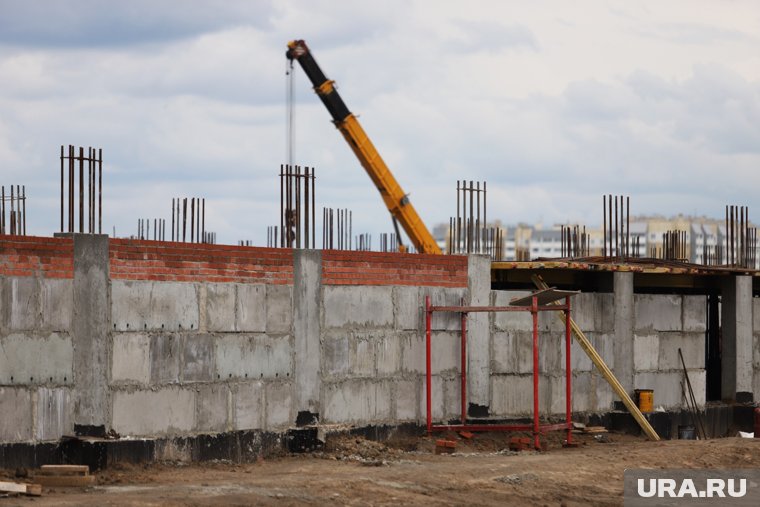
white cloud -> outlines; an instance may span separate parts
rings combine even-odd
[[[30,232],[49,235],[58,223],[58,151],[61,143],[103,147],[106,164],[106,230],[115,225],[119,234],[133,232],[138,217],[169,217],[171,197],[196,195],[207,197],[207,228],[218,232],[223,243],[250,238],[263,245],[267,225],[278,224],[279,191],[277,173],[285,153],[285,43],[294,37],[305,38],[326,74],[336,81],[349,108],[356,114],[429,227],[455,214],[455,180],[488,180],[490,216],[508,222],[581,220],[591,225],[598,222],[601,193],[631,194],[634,212],[702,212],[719,215],[725,202],[751,204],[760,160],[760,6],[740,0],[725,8],[713,2],[586,2],[581,5],[562,2],[349,2],[195,2],[129,3],[106,9],[84,0],[55,3],[57,10],[36,11],[38,4],[0,0],[0,81],[0,184],[27,184]],[[377,192],[333,125],[303,73],[297,69],[297,161],[317,167],[317,204],[353,209],[354,232],[391,232],[390,220]]]

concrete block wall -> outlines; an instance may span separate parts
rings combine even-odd
[[[632,289],[628,296],[610,293],[582,293],[572,298],[573,317],[606,363],[633,396],[634,389],[654,389],[655,407],[670,409],[687,408],[682,390],[683,374],[678,352],[681,348],[697,401],[702,406],[705,402],[705,372],[704,357],[706,314],[706,298],[702,296],[688,296],[633,294]],[[491,414],[501,416],[525,416],[532,413],[532,325],[530,313],[505,313],[491,313]],[[565,409],[565,359],[564,328],[556,315],[542,312],[539,316],[539,408],[542,413],[563,414]],[[617,397],[574,339],[571,349],[573,411],[602,412],[611,410]],[[529,294],[521,291],[491,291],[491,305],[506,306],[512,299]],[[632,354],[616,344],[629,326],[632,331]],[[622,299],[632,301],[632,305],[615,303]],[[625,379],[625,371],[631,371],[631,379]]]
[[[426,418],[424,307],[426,296],[436,305],[458,305],[468,297],[468,258],[352,252],[326,252],[322,253],[320,329],[321,355],[321,391],[322,421],[328,424],[407,422],[423,422]],[[458,332],[459,320],[456,316],[437,315],[432,322],[433,358],[433,415],[437,418],[447,418],[459,413],[459,384],[456,379],[460,361]]]
[[[25,237],[3,237],[0,247],[0,442],[41,441],[56,440],[73,429],[71,393],[74,386],[71,317],[73,310],[73,243],[71,239],[61,239]]]
[[[277,430],[289,426],[295,419],[293,400],[294,358],[294,340],[292,330],[292,285],[112,280],[112,361],[111,372],[112,426],[116,432],[127,435],[154,435],[213,432],[252,429]],[[147,417],[141,407],[151,407]]]
[[[706,296],[692,296],[636,294],[634,298],[635,315],[634,336],[634,388],[643,389],[654,389],[654,407],[675,408],[686,408],[685,383],[682,364],[678,352],[680,348],[688,372],[690,381],[698,404],[704,405],[706,398],[705,344],[706,318]]]

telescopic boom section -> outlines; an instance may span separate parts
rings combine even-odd
[[[356,118],[349,110],[339,95],[332,81],[327,78],[319,67],[303,39],[288,43],[287,58],[298,61],[313,85],[315,91],[331,115],[334,123],[342,134],[379,191],[390,213],[400,223],[419,253],[441,254],[442,252],[399,184],[368,137]]]

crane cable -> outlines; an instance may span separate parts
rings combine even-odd
[[[286,61],[286,102],[287,106],[286,111],[286,157],[288,166],[292,167],[294,163],[295,149],[295,116],[294,83],[295,75],[292,58]]]

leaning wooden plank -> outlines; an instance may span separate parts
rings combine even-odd
[[[629,411],[645,433],[651,440],[656,441],[660,440],[658,435],[622,386],[588,339],[572,318],[570,318],[571,328],[576,337],[576,340],[595,365],[601,374],[610,385],[623,402]],[[532,279],[537,288],[544,290],[549,288],[540,276],[536,275],[532,275]],[[565,321],[565,312],[556,312],[564,324]]]
[[[58,476],[53,476],[39,475],[34,478],[35,481],[45,487],[84,487],[92,485],[95,483],[95,476],[90,475],[86,476],[76,476],[72,475]]]
[[[89,475],[89,467],[86,465],[42,465],[37,473],[40,475]]]

